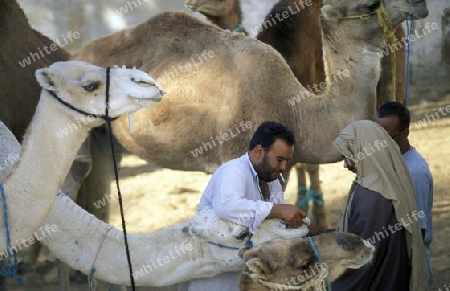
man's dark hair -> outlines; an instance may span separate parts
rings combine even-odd
[[[410,113],[407,107],[402,104],[399,102],[386,102],[379,108],[377,114],[379,118],[391,117],[394,116],[398,118],[399,122],[398,126],[398,130],[403,130],[410,127]]]
[[[264,122],[258,127],[250,141],[249,146],[249,150],[251,150],[258,145],[260,145],[267,151],[269,151],[271,147],[275,142],[276,139],[281,139],[285,141],[289,146],[294,146],[295,142],[294,136],[292,132],[288,128],[281,124],[277,122],[269,121]]]

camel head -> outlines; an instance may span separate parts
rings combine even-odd
[[[240,250],[239,255],[245,260],[245,269],[241,276],[241,290],[249,290],[248,285],[264,284],[265,282],[295,286],[300,286],[306,283],[320,272],[320,266],[327,268],[328,274],[328,278],[332,281],[336,280],[347,268],[356,269],[361,267],[370,262],[372,259],[375,248],[367,241],[353,234],[347,233],[325,233],[312,237],[315,245],[320,256],[322,264],[318,263],[317,259],[308,239],[303,238],[289,239],[275,239],[251,248],[247,247]],[[267,290],[262,288],[250,290]],[[243,285],[248,289],[242,289]]]
[[[283,238],[287,239],[292,238],[305,237],[309,231],[306,225],[296,229],[288,229],[283,221],[276,219],[270,219],[263,221],[258,229],[257,233],[251,236],[248,228],[240,224],[226,221],[217,217],[213,209],[206,209],[197,213],[185,228],[184,231],[202,239],[236,248],[243,247],[250,238],[254,245],[258,245],[266,241],[276,238]]]
[[[80,110],[91,117],[101,117],[99,118],[91,118],[92,126],[96,126],[102,123],[100,118],[105,114],[106,106],[106,94],[107,70],[103,68],[79,61],[68,61],[66,62],[57,62],[48,67],[37,70],[35,75],[39,83],[43,89],[47,90],[48,98],[52,98],[50,95],[65,105],[65,110],[69,110],[69,115],[79,119]],[[131,113],[143,108],[149,107],[158,103],[162,100],[162,96],[164,92],[155,82],[155,81],[144,72],[136,69],[115,68],[109,70],[109,88],[108,117],[112,118],[116,118],[125,113]]]
[[[228,14],[235,6],[240,4],[238,0],[186,0],[185,5],[187,8],[194,12],[199,12],[205,15],[212,16],[216,17]]]
[[[323,3],[321,21],[324,33],[324,37],[328,38],[332,35],[336,35],[336,31],[345,31],[347,37],[365,42],[367,48],[378,51],[386,45],[383,33],[383,28],[388,28],[391,32],[402,22],[406,19],[406,15],[410,15],[415,19],[420,19],[425,18],[428,14],[428,9],[425,0],[367,0],[353,1],[331,0],[324,0]],[[355,25],[355,22],[360,22],[362,25]]]

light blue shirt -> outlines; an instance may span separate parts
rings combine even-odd
[[[213,208],[218,216],[222,219],[234,222],[248,227],[250,232],[254,234],[264,219],[269,215],[274,204],[284,204],[284,194],[282,191],[282,187],[278,179],[268,183],[270,194],[270,198],[268,202],[263,200],[261,190],[259,186],[259,180],[247,153],[240,157],[227,162],[221,165],[213,174],[201,198],[197,211],[208,208]]]
[[[430,278],[430,283],[433,282],[430,260],[430,254],[429,250],[433,237],[432,217],[433,195],[433,180],[428,164],[424,158],[419,154],[415,148],[413,148],[402,155],[409,169],[414,187],[418,209],[418,211],[422,211],[425,215],[425,217],[419,219],[421,229],[426,229],[425,233],[424,242],[426,248],[427,254],[428,267]]]

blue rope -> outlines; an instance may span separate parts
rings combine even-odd
[[[237,250],[241,249],[241,247],[237,247],[224,245],[220,243],[216,243],[212,241],[207,241],[208,243],[219,247],[220,248],[224,248],[233,250]],[[251,233],[248,239],[245,244],[245,246],[250,247],[250,248],[253,247],[253,243],[251,239],[252,238],[252,234]]]
[[[298,195],[299,201],[297,205],[297,207],[298,207],[305,211],[307,210],[307,204],[309,201],[313,201],[316,205],[324,205],[323,194],[322,192],[316,192],[311,190],[311,189],[303,187],[304,186],[299,186],[298,189]],[[306,191],[306,195],[301,195],[300,191]]]
[[[15,279],[24,286],[25,282],[23,278],[16,275],[17,269],[17,254],[16,250],[13,251],[14,257],[14,265],[12,265],[11,260],[11,245],[9,229],[8,218],[8,212],[5,194],[4,191],[4,186],[0,182],[0,190],[3,202],[4,220],[5,233],[7,242],[7,266],[1,267],[0,271],[0,275],[4,276],[8,276]]]
[[[239,250],[240,248],[241,247],[236,247],[224,245],[220,243],[216,243],[212,241],[208,241],[208,243],[219,247],[220,248],[224,248],[234,250]]]
[[[311,247],[313,249],[314,253],[319,265],[319,267],[322,271],[322,263],[320,257],[313,240],[311,236],[307,237]],[[329,280],[327,276],[325,279],[324,279],[327,286],[327,291],[331,291],[331,285]]]
[[[88,276],[89,287],[89,291],[94,291],[96,286],[96,282],[95,279],[94,274],[96,270],[95,266],[94,268],[93,266],[90,271],[89,278]]]
[[[413,17],[411,13],[406,13],[405,16],[406,20],[407,32],[407,37],[405,40],[406,46],[405,53],[406,51],[406,56],[405,77],[405,99],[404,104],[407,108],[409,101],[409,73],[410,53],[410,41],[409,39],[412,34],[413,24]]]
[[[231,31],[233,33],[235,33],[242,29],[244,29],[244,26],[242,24],[238,24],[236,28]]]

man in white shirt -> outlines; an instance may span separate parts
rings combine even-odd
[[[293,157],[295,138],[288,128],[277,122],[264,122],[258,128],[250,141],[248,152],[242,156],[223,164],[215,171],[202,196],[197,211],[208,208],[214,209],[218,217],[249,227],[250,233],[255,233],[263,220],[273,218],[279,218],[285,221],[288,226],[294,228],[301,226],[302,219],[306,216],[305,212],[293,205],[284,204],[284,194],[279,180],[280,174],[286,171],[287,162]],[[239,271],[232,273],[225,273],[212,278],[196,279],[180,284],[179,291],[210,291],[214,290],[227,291],[234,291],[238,290]]]

